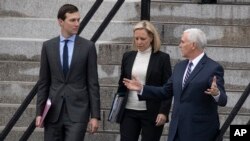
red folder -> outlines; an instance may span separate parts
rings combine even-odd
[[[47,99],[45,107],[43,111],[42,117],[40,122],[41,124],[42,127],[43,125],[43,123],[46,116],[51,106],[51,100],[49,99]]]

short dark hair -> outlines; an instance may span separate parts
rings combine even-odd
[[[78,12],[78,8],[75,6],[71,4],[65,4],[59,9],[57,17],[59,19],[65,20],[66,16],[66,13],[73,13]]]

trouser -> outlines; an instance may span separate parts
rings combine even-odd
[[[120,127],[121,141],[138,141],[138,139],[141,132],[141,141],[159,141],[163,130],[164,125],[160,126],[156,126],[156,122],[154,121],[157,119],[152,119],[152,115],[149,116],[150,113],[146,112],[148,111],[144,111],[130,110],[126,109],[124,115],[124,117],[121,123],[120,122]]]
[[[69,117],[66,106],[65,102],[64,100],[62,108],[58,121],[54,122],[56,123],[47,122],[45,126],[44,139],[44,141],[83,141],[84,139],[85,134],[87,126],[87,122],[84,123],[72,122]]]

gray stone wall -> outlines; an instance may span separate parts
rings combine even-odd
[[[228,103],[226,107],[219,109],[221,123],[223,124],[229,114],[250,80],[250,43],[249,39],[250,35],[250,6],[248,0],[218,0],[219,4],[211,5],[201,5],[189,0],[161,0],[156,1],[152,0],[151,11],[151,20],[157,28],[160,34],[163,44],[161,50],[170,54],[172,65],[183,59],[180,55],[178,47],[181,34],[186,28],[195,27],[201,28],[208,36],[208,45],[205,51],[209,56],[223,65],[225,69],[225,83],[228,96]],[[75,4],[79,7],[82,16],[86,15],[95,0],[32,0],[2,0],[0,3],[0,106],[0,131],[2,130],[14,113],[20,104],[32,88],[38,79],[40,55],[42,42],[59,34],[59,28],[56,19],[57,10],[63,3],[71,3]],[[132,29],[135,23],[139,21],[140,17],[140,0],[126,0],[124,4],[111,22],[105,30],[96,44],[96,48],[98,53],[98,66],[99,80],[101,88],[101,99],[102,119],[100,122],[99,132],[95,135],[91,135],[87,134],[86,141],[119,141],[119,125],[107,122],[107,118],[113,96],[117,89],[117,83],[119,78],[121,58],[123,53],[131,49]],[[89,40],[95,31],[106,16],[110,7],[114,5],[115,0],[104,0],[102,5],[81,35]],[[7,141],[14,141],[18,139],[28,125],[33,119],[35,115],[35,103],[36,99],[34,99],[6,140]],[[250,102],[248,98],[232,124],[245,124],[250,118]],[[31,141],[38,141],[42,140],[43,129],[37,129],[31,136]],[[168,125],[167,123],[162,137],[162,141],[166,139],[168,131]],[[225,141],[229,140],[228,131],[225,136]]]

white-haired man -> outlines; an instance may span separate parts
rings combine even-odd
[[[179,47],[182,55],[186,59],[176,64],[172,75],[168,81],[163,87],[145,86],[135,79],[131,80],[124,78],[124,83],[129,89],[138,91],[138,96],[145,99],[166,99],[174,96],[173,110],[168,137],[168,141],[211,141],[215,140],[217,133],[218,135],[220,124],[219,125],[218,106],[225,106],[227,102],[227,96],[224,87],[224,70],[222,66],[207,56],[204,51],[207,42],[206,35],[200,29],[193,28],[184,30]]]

